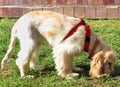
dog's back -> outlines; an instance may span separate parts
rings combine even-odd
[[[71,29],[72,28],[80,21],[79,18],[77,18],[66,16],[65,15],[54,12],[48,11],[35,11],[28,13],[20,18],[16,23],[14,27],[16,27],[17,31],[17,36],[19,39],[24,38],[28,36],[37,39],[35,38],[42,35],[44,37],[51,46],[55,45],[61,42],[64,37]],[[36,35],[37,32],[38,35]],[[17,27],[20,26],[19,28]],[[61,32],[63,33],[58,33]],[[34,32],[35,34],[33,34]],[[41,35],[39,35],[40,33]],[[32,33],[29,33],[30,32]]]
[[[20,70],[21,76],[25,76],[25,75],[27,68],[28,64],[30,64],[30,67],[35,68],[36,68],[35,64],[36,60],[36,56],[38,55],[40,46],[43,41],[46,41],[51,47],[56,47],[59,44],[61,44],[63,39],[68,32],[81,21],[79,20],[81,19],[77,18],[66,16],[65,15],[54,12],[48,11],[32,11],[34,12],[30,12],[24,15],[20,18],[18,20],[15,24],[12,29],[11,38],[11,39],[8,50],[3,59],[1,63],[1,68],[3,69],[5,64],[11,56],[13,51],[13,48],[15,44],[17,38],[19,39],[20,45],[21,50],[20,51],[18,54],[18,58],[16,62]],[[67,42],[62,44],[64,45],[59,46],[60,49],[56,51],[56,53],[58,53],[57,51],[60,51],[67,49],[69,53],[70,52],[79,53],[80,51],[78,50],[82,49],[81,50],[83,49],[84,41],[84,35],[85,33],[84,26],[80,29],[79,30],[80,32],[73,35],[74,38],[68,38],[71,40],[65,41]],[[83,44],[79,46],[80,42],[81,43]],[[76,40],[77,37],[80,40]],[[63,49],[60,48],[64,48],[63,47],[65,48]],[[77,43],[78,41],[79,43]],[[70,45],[71,44],[73,45]],[[77,45],[74,45],[75,44]]]

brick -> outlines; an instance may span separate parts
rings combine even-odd
[[[103,0],[93,0],[93,5],[103,5]]]
[[[48,5],[51,5],[52,4],[52,0],[46,0]]]
[[[4,17],[20,17],[23,13],[23,12],[22,8],[4,8]]]
[[[19,0],[13,0],[14,5],[19,5]],[[23,0],[21,0],[21,1],[22,1]]]
[[[13,8],[12,13],[12,17],[16,17],[17,18],[23,15],[23,9],[21,8]]]
[[[85,17],[90,18],[95,18],[95,7],[86,7],[85,10]]]
[[[83,1],[84,0],[77,0],[77,3],[78,5],[82,5]]]
[[[28,0],[23,0],[23,4],[28,4]]]
[[[118,8],[107,8],[107,18],[111,18],[109,19],[114,18],[118,18]]]
[[[112,5],[114,4],[114,0],[109,0],[109,4]]]
[[[9,5],[13,5],[14,1],[15,0],[9,0]]]
[[[93,0],[93,5],[98,5],[98,0]]]
[[[56,5],[56,0],[52,0],[52,4]]]
[[[10,8],[4,8],[4,17],[12,17],[12,10],[14,9]]]
[[[23,14],[25,14],[33,10],[29,8],[23,8]]]
[[[106,18],[106,12],[107,14],[106,9],[105,7],[99,7],[97,8],[96,9],[96,18]]]
[[[103,5],[103,0],[98,0],[98,5]]]
[[[19,0],[19,5],[23,5],[23,0]]]
[[[3,17],[3,10],[4,9],[0,8],[0,17]]]
[[[75,10],[75,16],[78,17],[83,18],[85,15],[85,8],[83,7],[76,7]]]
[[[33,8],[32,11],[42,11],[44,9],[42,8]]]
[[[103,4],[106,5],[110,4],[109,3],[109,0],[103,0]]]
[[[67,4],[67,0],[56,0],[56,4],[60,5],[64,5]]]
[[[114,0],[114,4],[116,5],[120,5],[120,0]]]
[[[47,0],[44,0],[42,4],[45,5],[47,5]]]
[[[64,7],[64,14],[70,16],[74,16],[74,12],[73,9],[75,8],[71,7]]]
[[[0,0],[0,5],[4,5],[4,0]]]
[[[88,5],[92,5],[93,4],[93,0],[88,0]]]
[[[43,0],[37,0],[38,4],[41,4],[39,5],[43,4]]]
[[[36,5],[37,4],[37,0],[27,0],[29,1],[25,4],[30,5]]]
[[[38,1],[36,0],[29,0],[28,4],[29,2],[29,5],[37,5],[38,3]]]
[[[84,5],[88,5],[88,0],[83,0],[82,3]]]
[[[69,5],[76,5],[77,4],[77,0],[68,0],[67,3]]]
[[[43,11],[54,11],[54,8],[48,8],[50,7],[46,8],[43,8]]]
[[[120,8],[118,8],[118,17],[120,20]]]
[[[56,5],[57,3],[57,1],[56,0],[52,0],[52,4]]]
[[[56,12],[64,14],[63,13],[63,7],[55,7],[54,10]]]
[[[4,0],[4,5],[9,5],[9,0]]]

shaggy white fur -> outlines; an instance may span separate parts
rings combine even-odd
[[[1,63],[1,69],[3,69],[5,64],[11,56],[13,51],[13,48],[16,42],[17,37],[18,38],[20,43],[20,51],[18,54],[18,59],[17,57],[16,63],[20,71],[20,73],[22,77],[27,76],[26,73],[28,66],[33,69],[42,70],[46,67],[42,66],[36,66],[37,57],[39,52],[40,46],[43,42],[47,42],[49,45],[53,50],[54,57],[56,65],[56,68],[58,72],[58,74],[62,76],[62,77],[69,78],[72,76],[77,76],[80,74],[73,72],[75,71],[79,71],[80,69],[74,66],[73,61],[74,57],[79,55],[83,52],[84,48],[85,40],[85,35],[86,31],[85,30],[85,26],[80,26],[74,34],[65,40],[63,42],[63,39],[70,30],[80,22],[80,19],[78,18],[71,17],[61,14],[55,12],[45,11],[34,11],[24,15],[19,19],[18,20],[13,27],[11,35],[11,40],[9,46],[9,48],[3,59]],[[90,39],[91,37],[89,51],[91,50],[93,46],[96,39],[97,39],[101,42],[100,43],[95,50],[94,54],[91,59],[92,59],[90,73],[90,75],[94,77],[98,77],[102,74],[110,74],[114,71],[114,67],[115,57],[116,59],[115,53],[111,48],[110,46],[109,46],[100,39],[98,37],[92,30],[91,33]],[[102,51],[100,58],[103,61],[96,60],[96,58],[99,58],[99,52],[100,52]],[[102,62],[100,66],[95,62]],[[98,71],[94,66],[100,67],[100,68]],[[100,73],[95,73],[95,71],[98,72]]]

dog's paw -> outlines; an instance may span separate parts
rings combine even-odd
[[[79,73],[70,73],[72,74],[68,74],[66,77],[66,79],[69,79],[74,78],[79,76]]]
[[[100,74],[102,75],[98,75],[97,78],[106,77],[111,76],[108,74]]]
[[[4,70],[4,67],[0,67],[0,70]]]
[[[94,74],[90,75],[91,77],[95,78],[99,78],[111,76],[108,74],[98,74],[100,75],[96,74],[92,75]]]
[[[31,78],[35,78],[35,76],[33,75],[27,75],[25,76],[21,76],[22,79]]]
[[[4,66],[2,64],[0,68],[2,70],[4,70]]]
[[[84,69],[79,67],[74,67],[73,72],[80,72],[84,71]]]
[[[79,75],[79,73],[71,73],[65,74],[59,73],[57,74],[63,77],[63,78],[70,79],[76,77],[80,76]]]

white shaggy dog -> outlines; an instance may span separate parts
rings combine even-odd
[[[96,70],[94,66],[93,68],[94,70],[93,72],[91,68],[90,71],[90,75],[94,77],[98,77],[109,74],[113,73],[114,69],[113,64],[114,66],[115,59],[116,57],[114,52],[111,48],[110,46],[109,46],[100,39],[98,37],[94,32],[90,30],[89,26],[86,26],[88,25],[84,23],[84,21],[78,18],[70,17],[58,13],[47,11],[34,11],[24,15],[17,21],[13,27],[11,35],[11,40],[9,46],[9,48],[6,54],[1,63],[1,69],[3,69],[5,64],[11,56],[12,52],[13,52],[13,48],[16,42],[17,37],[18,38],[20,42],[20,51],[18,54],[18,58],[16,61],[16,63],[20,71],[21,77],[27,76],[26,73],[29,65],[31,67],[29,68],[40,70],[44,69],[44,66],[36,66],[36,62],[40,47],[40,46],[43,42],[47,42],[49,45],[53,50],[54,58],[55,58],[56,68],[58,72],[58,74],[62,76],[63,77],[68,78],[72,76],[78,76],[79,74],[74,72],[74,71],[78,71],[81,69],[74,67],[73,61],[74,57],[80,55],[84,50],[88,52],[93,62],[91,62],[91,67],[96,65],[97,65],[97,69]],[[95,62],[99,62],[99,60],[94,60],[100,55],[98,55],[101,50],[102,52],[100,56],[100,58],[105,62],[99,63],[102,65],[98,66]],[[106,63],[107,68],[103,68]],[[87,34],[86,28],[88,28],[88,32]],[[86,38],[86,34],[88,35]],[[86,40],[87,42],[84,41]],[[108,71],[105,70],[107,69]]]

